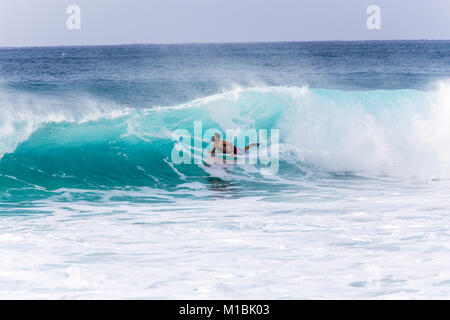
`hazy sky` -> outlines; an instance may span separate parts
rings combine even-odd
[[[398,39],[450,39],[450,0],[195,0],[0,0],[0,46],[84,45],[97,44],[152,43],[281,41],[343,40]],[[368,30],[366,23],[367,18],[366,9],[371,3],[381,7],[381,30]],[[81,10],[81,30],[67,30],[66,21],[69,16],[66,12],[68,5],[78,5]]]

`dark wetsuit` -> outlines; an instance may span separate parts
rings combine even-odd
[[[227,146],[226,141],[223,141],[223,150],[226,151],[222,153],[226,154]],[[234,146],[234,155],[237,155],[238,154],[238,150],[236,146]],[[211,152],[212,155],[215,155],[215,148],[214,146]]]

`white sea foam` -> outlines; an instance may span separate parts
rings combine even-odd
[[[433,178],[450,178],[450,131],[447,124],[450,119],[450,83],[441,83],[438,89],[432,92],[422,92],[411,90],[360,92],[338,92],[315,90],[295,101],[278,122],[284,143],[292,148],[305,162],[328,171],[342,172],[347,171],[369,175],[388,175],[400,177]]]
[[[71,299],[118,298],[266,299],[333,298],[447,298],[450,293],[450,248],[448,242],[448,213],[450,188],[447,181],[408,183],[388,180],[370,181],[324,181],[303,181],[301,191],[254,196],[235,198],[232,191],[208,190],[198,184],[193,186],[196,193],[209,193],[210,200],[183,199],[179,193],[191,194],[191,187],[181,188],[173,193],[147,188],[137,191],[104,191],[103,202],[70,201],[70,193],[84,191],[67,189],[58,201],[49,200],[35,203],[20,210],[20,217],[16,208],[2,207],[0,230],[0,298],[67,298]],[[133,203],[114,200],[123,196],[163,200],[153,203]]]

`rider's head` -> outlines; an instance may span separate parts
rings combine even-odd
[[[215,133],[212,139],[215,143],[215,141],[220,141],[220,137],[221,137],[219,133]]]

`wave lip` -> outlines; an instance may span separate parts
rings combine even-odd
[[[116,105],[85,95],[81,95],[75,99],[68,97],[54,98],[56,97],[45,97],[19,91],[0,90],[0,105],[2,112],[2,117],[0,117],[0,159],[7,153],[12,153],[20,143],[27,141],[31,136],[35,132],[39,129],[54,125],[58,123],[75,123],[82,124],[87,122],[120,117],[129,113],[129,109]]]

